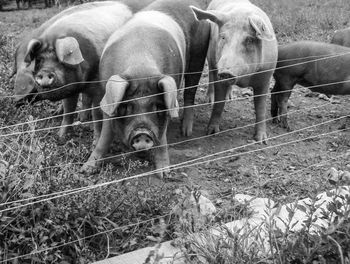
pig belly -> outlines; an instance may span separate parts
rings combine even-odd
[[[298,81],[297,83],[305,87],[314,86],[318,86],[320,87],[310,88],[313,91],[326,94],[333,95],[343,95],[350,94],[350,75],[345,76],[339,72],[331,72],[315,71],[317,72],[312,71],[311,73],[304,75],[303,79]],[[339,82],[339,84],[327,85],[327,84],[332,83],[336,83]],[[321,85],[325,84],[324,86]]]
[[[347,81],[349,81],[349,82],[345,83],[330,85],[320,86],[322,87],[311,88],[312,91],[321,93],[329,95],[349,95],[350,93],[350,79],[348,77]]]

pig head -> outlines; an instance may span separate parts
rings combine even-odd
[[[122,142],[130,148],[137,151],[148,150],[163,143],[161,139],[166,131],[169,115],[172,119],[178,117],[177,86],[175,80],[171,77],[166,75],[156,78],[151,78],[146,80],[130,81],[118,75],[114,75],[108,81],[106,87],[106,92],[100,104],[103,111],[110,117],[115,116],[119,118],[113,121],[113,127],[116,132],[121,135]],[[147,96],[142,95],[147,94]]]
[[[258,15],[253,12],[239,9],[228,12],[213,10],[204,11],[194,7],[192,8],[198,19],[209,19],[212,23],[210,48],[209,46],[208,57],[215,65],[220,79],[228,79],[231,84],[239,83],[242,75],[253,73],[258,71],[264,67],[265,58],[270,56],[265,52],[270,52],[263,45],[263,41],[268,42],[276,40],[269,20],[264,19],[264,16]]]
[[[42,100],[47,99],[54,101],[63,99],[81,91],[75,90],[68,86],[61,89],[53,90],[51,89],[63,86],[66,84],[77,82],[84,79],[82,64],[84,60],[79,44],[76,38],[72,37],[64,37],[51,40],[47,40],[40,38],[31,40],[28,45],[24,60],[29,65],[34,64],[34,80],[37,85],[37,89],[39,93],[38,97]]]

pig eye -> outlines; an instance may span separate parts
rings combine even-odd
[[[119,106],[118,111],[118,112],[120,116],[125,116],[130,115],[132,114],[132,110],[133,108],[131,104],[123,104]]]
[[[220,40],[225,41],[226,39],[226,35],[222,33],[220,33],[219,36]]]
[[[35,70],[37,70],[41,67],[43,60],[42,58],[37,58],[35,61]]]
[[[119,116],[125,116],[126,114],[126,106],[124,105],[120,105],[118,109],[118,112]]]
[[[130,103],[126,105],[126,115],[131,115],[133,111],[133,108],[132,103],[131,105]]]
[[[246,46],[250,46],[254,43],[255,39],[254,38],[249,36],[250,37],[246,37],[246,39],[244,41],[244,45]]]
[[[161,103],[156,103],[154,104],[153,104],[152,108],[152,112],[157,112],[155,113],[159,116],[162,116],[164,114],[163,110],[165,110],[165,106]]]

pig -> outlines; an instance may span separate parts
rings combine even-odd
[[[99,2],[95,2],[91,3],[87,3],[82,5],[72,7],[65,10],[54,16],[44,23],[38,28],[23,38],[16,48],[15,53],[15,59],[14,64],[13,71],[12,75],[16,75],[14,86],[15,93],[16,97],[14,98],[18,101],[28,96],[34,90],[36,85],[33,74],[34,70],[34,61],[29,64],[24,61],[27,50],[27,47],[31,39],[37,38],[50,26],[56,21],[64,16],[66,16],[75,12],[84,10],[88,10],[101,5]]]
[[[158,178],[162,178],[168,171],[169,159],[166,134],[169,119],[178,117],[177,89],[181,86],[183,79],[185,83],[184,98],[185,105],[190,106],[194,105],[195,94],[204,64],[209,43],[210,27],[207,22],[196,20],[189,6],[193,5],[199,8],[206,8],[207,4],[204,0],[157,0],[138,13],[127,23],[110,37],[102,54],[100,65],[100,79],[108,79],[106,86],[106,92],[100,104],[104,114],[104,118],[101,136],[96,147],[82,168],[82,172],[92,172],[99,164],[98,160],[104,157],[108,151],[115,135],[130,149],[150,154],[156,169]],[[189,108],[185,108],[182,126],[191,125],[188,119]],[[113,116],[119,118],[113,120]]]
[[[345,28],[347,29],[343,29],[335,31],[334,35],[331,40],[332,45],[333,44],[342,45],[340,46],[350,47],[350,28]]]
[[[215,90],[214,97],[214,104],[211,116],[207,130],[208,134],[220,132],[219,123],[225,104],[224,100],[229,91],[231,85],[237,85],[241,87],[253,86],[256,121],[254,139],[260,142],[264,142],[267,138],[265,117],[266,111],[266,99],[272,74],[276,66],[277,56],[277,42],[271,22],[265,12],[247,0],[212,0],[206,11],[195,7],[192,8],[198,20],[209,20],[211,23],[211,31],[210,44],[208,52],[209,80],[209,89]],[[217,81],[222,79],[222,83]]]
[[[73,115],[68,114],[75,111],[79,93],[85,94],[91,98],[92,105],[95,109],[92,110],[92,117],[94,121],[102,119],[102,114],[98,108],[100,101],[104,94],[104,89],[98,89],[101,87],[93,83],[84,84],[79,82],[97,81],[99,60],[104,46],[110,35],[132,17],[133,13],[145,6],[154,0],[139,1],[135,0],[127,0],[123,1],[108,1],[95,3],[93,8],[84,9],[62,16],[52,23],[39,34],[39,36],[29,40],[23,61],[29,65],[33,64],[34,78],[38,92],[36,96],[36,100],[43,100],[47,99],[52,101],[63,100],[64,115],[61,127],[58,134],[61,138],[65,136],[69,128],[73,121]],[[96,142],[100,134],[101,128],[100,122],[94,122],[94,142]]]
[[[72,13],[84,10],[88,10],[102,5],[100,2],[93,2],[76,6],[66,9],[62,11],[45,22],[38,28],[23,38],[18,45],[15,51],[15,56],[14,65],[13,69],[12,76],[16,74],[14,85],[15,97],[16,105],[20,106],[27,100],[32,103],[35,102],[35,98],[33,95],[35,91],[36,82],[35,82],[33,73],[34,71],[34,61],[29,64],[24,61],[27,48],[30,40],[34,38],[38,38],[45,30],[57,20]],[[82,108],[87,109],[91,107],[91,99],[84,95],[82,97]],[[86,121],[89,119],[90,111],[79,112],[80,121]],[[56,111],[57,115],[63,113],[63,106],[61,105]]]
[[[290,129],[287,119],[287,110],[288,100],[291,94],[293,87],[297,84],[307,87],[309,86],[320,85],[320,86],[310,89],[314,92],[323,93],[327,95],[343,95],[350,94],[350,82],[346,82],[338,84],[326,85],[329,83],[346,81],[350,80],[350,73],[348,69],[350,66],[350,48],[332,44],[310,41],[299,41],[279,46],[278,51],[278,63],[274,74],[275,84],[271,92],[271,113],[274,123],[279,123],[283,128]],[[333,56],[329,58],[326,57]]]

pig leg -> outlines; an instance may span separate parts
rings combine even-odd
[[[182,125],[182,134],[185,136],[190,136],[192,135],[193,123],[194,114],[193,107],[189,107],[194,105],[195,96],[197,88],[197,87],[186,89],[185,87],[184,94],[184,106],[185,106],[183,114]],[[188,77],[190,76],[186,75],[185,79],[186,87],[192,86],[198,84],[199,78],[200,80],[200,75],[195,77],[195,76]],[[197,79],[197,83],[195,82]]]
[[[279,121],[281,128],[285,128],[290,131],[291,130],[288,123],[287,118],[287,111],[288,101],[290,97],[291,93],[292,90],[295,84],[295,80],[290,79],[288,76],[275,76],[276,82],[274,87],[271,92],[271,114],[275,123],[278,123],[278,119]]]
[[[104,116],[104,117],[101,134],[99,138],[95,148],[91,154],[87,162],[84,163],[81,169],[81,172],[88,173],[89,173],[96,169],[100,163],[100,159],[104,157],[108,152],[111,145],[113,141],[112,120],[109,120],[107,116]]]
[[[185,136],[191,136],[192,134],[193,125],[194,111],[193,107],[189,107],[194,105],[195,97],[196,92],[201,75],[201,74],[196,73],[194,74],[187,74],[185,77],[185,81],[186,87],[190,87],[195,86],[192,88],[185,88],[184,93],[184,106],[185,106],[183,114],[182,125],[182,134]],[[192,63],[192,67],[189,68],[189,72],[201,72],[203,69],[204,60],[202,61],[198,59],[198,62],[194,62]]]
[[[206,34],[208,41],[204,42],[200,41],[191,47],[190,53],[190,57],[189,66],[187,72],[189,73],[193,72],[193,74],[186,74],[185,77],[184,104],[185,108],[184,109],[182,123],[182,134],[185,136],[191,136],[192,134],[193,125],[194,111],[193,107],[188,107],[194,105],[195,96],[198,85],[204,66],[208,48],[209,42],[210,29],[208,26],[206,29],[204,26],[201,30],[197,31],[198,36],[193,36],[193,39],[203,39]],[[188,87],[193,87],[194,88],[185,89]]]
[[[63,100],[63,104],[64,114],[60,129],[58,133],[59,137],[62,138],[73,128],[71,126],[74,120],[74,114],[68,114],[75,111],[77,105],[79,93]]]
[[[221,117],[225,104],[225,100],[229,86],[229,84],[225,82],[217,82],[218,79],[217,74],[217,70],[216,70],[212,72],[213,77],[212,78],[214,82],[215,80],[214,87],[214,104],[211,116],[207,130],[207,134],[211,134],[216,133],[220,131],[219,124]]]
[[[278,83],[276,80],[274,87],[271,91],[271,109],[272,123],[276,123],[277,124],[279,122],[278,115],[279,110],[278,105],[278,99],[280,88]]]
[[[269,86],[272,73],[264,73],[255,75],[252,84],[253,89],[254,93],[254,105],[256,118],[255,131],[254,139],[259,142],[266,143],[267,136],[266,129],[266,123],[265,119],[266,115],[266,104],[267,94],[269,90]]]
[[[93,122],[94,132],[94,138],[92,146],[96,146],[96,145],[99,140],[101,133],[102,128],[102,124],[103,114],[100,108],[99,109],[99,104],[101,100],[102,99],[98,97],[94,97],[92,101],[93,110],[92,111]]]
[[[214,84],[213,82],[215,78],[215,74],[217,74],[217,71],[218,70],[209,68],[209,82],[208,86],[207,95],[208,101],[212,104],[214,104],[215,91]]]
[[[82,110],[87,109],[89,109],[79,113],[79,120],[82,122],[86,122],[90,120],[91,118],[91,110],[88,110],[91,108],[92,104],[92,98],[85,94],[82,94]]]
[[[163,135],[160,140],[160,143],[161,147],[157,147],[157,148],[153,150],[153,154],[154,162],[156,170],[161,170],[155,174],[155,175],[161,179],[162,179],[170,172],[169,167],[168,169],[170,163],[169,161],[169,157],[167,143],[166,133],[163,133]]]
[[[281,127],[286,129],[289,131],[291,131],[291,129],[288,123],[287,117],[287,113],[288,101],[290,97],[291,93],[292,85],[291,87],[286,89],[287,91],[283,93],[278,95],[277,99],[278,103],[279,114],[280,124]]]

